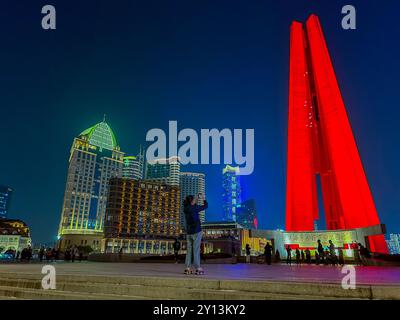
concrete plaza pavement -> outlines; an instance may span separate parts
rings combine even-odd
[[[174,278],[185,278],[227,280],[270,281],[284,282],[340,284],[344,276],[342,272],[342,268],[337,266],[297,265],[275,264],[271,265],[261,264],[203,264],[206,274],[200,276],[183,274],[184,264],[160,263],[125,263],[81,262],[58,262],[52,263],[56,268],[57,275],[77,275],[82,276],[86,275],[95,276],[141,277]],[[356,272],[356,279],[357,285],[361,285],[400,286],[400,267],[355,266]],[[41,275],[42,265],[46,263],[4,263],[0,265],[0,274],[9,273],[19,273],[24,274]]]

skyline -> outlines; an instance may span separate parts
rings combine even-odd
[[[14,28],[14,35],[4,34],[5,51],[0,54],[5,63],[2,78],[3,125],[0,132],[5,144],[0,162],[0,184],[11,186],[14,190],[10,216],[26,221],[32,229],[33,239],[37,241],[53,241],[57,232],[67,171],[69,151],[74,137],[86,128],[100,121],[105,113],[123,151],[135,155],[145,140],[145,133],[153,127],[168,130],[168,120],[177,120],[180,128],[255,128],[255,172],[242,178],[244,198],[256,198],[260,228],[284,228],[285,203],[289,29],[291,20],[302,20],[315,11],[320,17],[359,150],[379,215],[388,228],[388,233],[397,233],[400,229],[396,201],[400,196],[400,171],[398,167],[399,154],[395,147],[399,136],[397,125],[399,94],[396,81],[400,66],[393,62],[400,53],[400,46],[393,41],[399,33],[399,27],[390,23],[399,5],[394,1],[366,6],[359,1],[352,1],[358,10],[358,30],[346,32],[340,28],[340,9],[344,2],[326,5],[309,4],[305,1],[276,3],[264,2],[247,5],[223,1],[218,4],[203,1],[202,6],[177,1],[152,7],[146,4],[123,4],[118,8],[109,7],[104,0],[96,7],[82,3],[76,11],[73,5],[55,1],[58,12],[57,30],[53,33],[44,33],[37,24],[38,9],[32,4],[27,4],[20,19],[12,19],[15,12],[21,11],[19,4],[10,4],[2,13],[3,30]],[[206,174],[206,191],[210,204],[207,214],[210,220],[222,213],[222,166],[182,166],[183,171],[198,171]]]

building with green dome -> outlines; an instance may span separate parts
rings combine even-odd
[[[59,240],[59,248],[64,249],[70,246],[91,246],[95,251],[100,249],[103,233],[109,180],[113,177],[121,177],[122,173],[124,153],[120,149],[113,131],[105,120],[85,130],[76,137],[73,142],[70,153],[68,172],[61,215],[58,234]]]

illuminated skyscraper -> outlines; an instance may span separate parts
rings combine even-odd
[[[165,252],[172,249],[173,239],[180,234],[179,216],[180,204],[180,194],[179,187],[164,185],[157,183],[124,178],[114,178],[110,180],[109,196],[107,204],[105,228],[105,240],[103,250],[107,252],[119,252],[122,247],[122,252],[133,253],[156,253]],[[166,250],[160,250],[162,246]]]
[[[241,190],[240,175],[236,175],[239,171],[239,167],[234,167],[227,165],[222,171],[223,177],[223,217],[224,221],[237,221],[237,207],[241,202]]]
[[[113,177],[118,177],[122,175],[123,159],[124,153],[121,152],[113,132],[107,123],[103,121],[87,129],[74,139],[70,153],[69,166],[59,229],[58,234],[61,239],[60,246],[63,248],[70,245],[89,245],[96,249],[100,248],[100,241],[103,235],[103,229],[107,198],[109,181]]]
[[[180,175],[181,200],[181,208],[180,217],[181,225],[184,229],[185,223],[185,216],[183,211],[183,207],[182,203],[186,196],[191,195],[195,196],[200,192],[205,198],[205,176],[203,173],[185,172],[181,172]],[[205,221],[205,211],[199,212],[201,222],[204,223]],[[205,201],[201,200],[196,204],[203,205]]]
[[[236,222],[241,225],[247,229],[258,229],[258,220],[257,216],[256,203],[254,199],[249,199],[237,205],[237,213],[236,211],[237,217]]]
[[[291,26],[290,53],[289,105],[287,171],[286,214],[286,231],[309,231],[314,229],[314,222],[318,217],[318,212],[316,175],[320,176],[326,221],[328,230],[361,228],[381,224],[375,206],[352,131],[319,20],[317,16],[311,15],[305,24],[293,22]],[[388,253],[387,246],[383,235],[368,236],[370,251]]]
[[[11,196],[13,191],[10,187],[4,186],[0,186],[0,218],[7,218],[11,200]]]
[[[124,178],[128,178],[138,180],[142,180],[144,177],[144,154],[142,150],[142,148],[137,156],[124,156],[123,161],[123,166],[122,175]]]
[[[148,181],[155,182],[172,186],[179,186],[180,180],[180,162],[178,156],[174,156],[169,158],[163,159],[159,159],[152,161],[147,162],[146,166],[146,170],[145,179]]]

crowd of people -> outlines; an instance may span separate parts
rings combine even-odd
[[[293,260],[297,264],[310,264],[314,263],[317,265],[339,265],[343,266],[345,263],[343,248],[336,248],[333,242],[329,239],[329,246],[324,247],[319,239],[318,239],[316,248],[304,248],[300,249],[299,247],[293,248],[289,245],[286,246],[286,264],[291,265]],[[368,259],[372,257],[371,252],[364,246],[360,243],[354,242],[351,247],[353,251],[354,261],[355,265],[368,265]],[[259,264],[265,262],[266,264],[271,265],[272,261],[276,262],[280,262],[280,254],[279,250],[276,250],[274,255],[272,245],[268,242],[264,248],[264,255],[262,256],[262,260],[258,260]],[[246,263],[251,263],[251,249],[249,244],[246,244],[245,250],[246,256]],[[312,250],[314,250],[314,259],[312,259]]]

